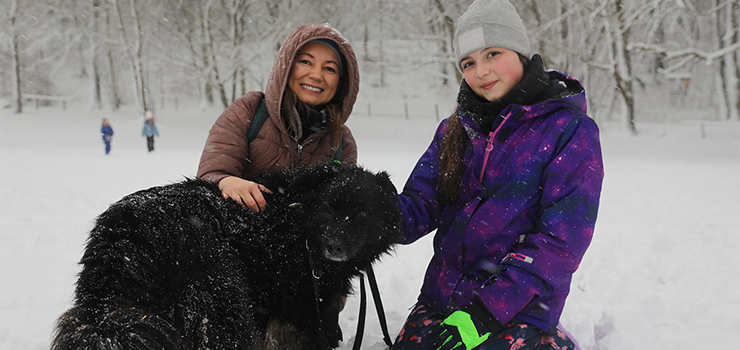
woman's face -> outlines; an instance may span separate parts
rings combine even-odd
[[[296,56],[288,78],[288,86],[298,99],[312,107],[320,107],[332,100],[336,93],[339,83],[340,78],[339,73],[339,60],[333,49],[323,43],[315,42],[310,42],[302,47]]]
[[[467,83],[475,93],[489,101],[494,101],[500,99],[521,81],[523,74],[523,64],[516,52],[505,48],[492,47],[476,51],[464,57],[460,63]]]

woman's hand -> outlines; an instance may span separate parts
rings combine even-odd
[[[237,177],[233,176],[228,176],[219,181],[219,187],[224,198],[231,199],[239,203],[253,211],[260,211],[266,209],[266,201],[262,193],[262,192],[271,193],[267,188],[260,184]]]

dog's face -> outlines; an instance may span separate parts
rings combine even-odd
[[[360,261],[369,261],[388,250],[390,246],[398,241],[400,234],[400,215],[397,209],[396,189],[386,173],[372,173],[352,165],[330,165],[326,180],[320,184],[313,184],[315,190],[311,198],[302,203],[306,224],[312,231],[321,233],[314,240],[314,244],[320,245],[321,255],[328,260],[338,262],[347,261],[354,258]]]

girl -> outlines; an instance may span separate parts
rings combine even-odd
[[[399,197],[399,206],[404,217],[405,243],[410,243],[435,230],[434,254],[427,270],[418,303],[409,316],[398,337],[394,349],[551,349],[572,348],[576,345],[558,325],[572,277],[590,242],[595,223],[603,175],[602,161],[597,126],[586,114],[585,91],[576,79],[555,71],[545,71],[540,55],[531,56],[526,31],[514,7],[506,0],[476,0],[459,19],[453,43],[458,67],[464,75],[457,99],[457,110],[439,126],[431,144],[419,160]]]

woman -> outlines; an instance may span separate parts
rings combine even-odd
[[[418,302],[400,332],[394,349],[514,349],[572,349],[576,344],[558,324],[572,278],[589,244],[595,224],[603,176],[603,169],[597,125],[586,114],[585,91],[577,80],[555,71],[545,72],[540,55],[531,56],[526,31],[514,7],[506,0],[476,0],[460,18],[453,42],[458,68],[465,75],[458,94],[456,112],[440,124],[430,146],[417,163],[399,197],[399,206],[404,217],[405,241],[410,243],[435,230],[434,254],[427,270]]]
[[[341,151],[340,162],[357,163],[357,150],[354,138],[345,123],[350,115],[359,90],[359,70],[354,52],[348,41],[338,31],[327,24],[304,24],[295,29],[285,40],[279,51],[264,93],[257,91],[250,92],[239,98],[223,112],[210,130],[200,161],[197,176],[217,182],[224,196],[234,200],[255,211],[263,210],[267,204],[261,192],[268,190],[259,184],[246,180],[242,176],[256,174],[275,169],[286,169],[301,165],[309,165],[332,160],[332,156]],[[343,303],[332,312],[324,312],[332,320],[324,320],[325,333],[330,344],[335,348],[342,337],[338,324],[338,313],[343,307]],[[250,142],[247,137],[253,119],[263,99],[269,116],[260,129],[255,139]]]
[[[257,91],[250,92],[239,98],[218,118],[210,131],[202,154],[198,171],[198,177],[218,182],[224,196],[241,203],[252,210],[262,210],[266,204],[261,192],[267,190],[260,185],[243,179],[243,175],[255,174],[274,169],[284,169],[331,160],[332,153],[341,147],[341,162],[356,163],[357,151],[355,141],[349,129],[344,125],[351,113],[359,88],[359,72],[355,55],[348,41],[336,30],[327,24],[305,24],[295,29],[286,39],[279,51],[264,93]],[[247,138],[247,132],[260,103],[263,99],[269,115],[256,138],[250,143]]]

